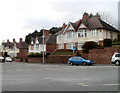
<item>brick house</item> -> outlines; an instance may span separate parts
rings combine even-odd
[[[19,52],[19,50],[17,42],[16,42],[14,38],[13,41],[14,42],[10,42],[8,38],[7,42],[3,42],[2,45],[3,46],[2,50],[3,56],[5,52],[6,54],[7,52],[7,56],[8,55],[13,58],[13,57],[17,57],[17,55]]]
[[[20,40],[18,44],[17,45],[19,49],[19,54],[18,55],[20,59],[21,63],[23,61],[27,62],[28,60],[28,46],[29,46],[26,42],[22,41],[22,38],[20,38]]]
[[[44,40],[44,44],[43,41],[43,36],[34,38],[31,38],[31,42],[29,46],[29,53],[41,53],[43,51],[47,52],[45,53],[50,53],[54,51],[56,48],[56,36],[54,35],[49,33],[49,30],[44,30],[44,37],[45,35]]]
[[[4,53],[2,54],[6,53],[8,53],[6,54],[13,58],[16,57],[18,57],[22,60],[27,58],[28,50],[28,44],[26,42],[22,41],[22,38],[19,39],[21,40],[17,43],[14,38],[13,41],[14,42],[10,42],[8,39],[7,42],[2,43],[3,48],[2,52]]]
[[[74,23],[70,22],[66,25],[68,26],[63,25],[63,29],[57,33],[56,32],[57,40],[57,48],[60,49],[72,49],[73,45],[74,46],[78,49],[76,50],[82,50],[82,47],[85,42],[90,41],[95,41],[97,43],[101,45],[103,45],[103,40],[107,38],[113,39],[111,40],[117,39],[117,36],[119,31],[115,28],[111,26],[102,20],[97,16],[94,16],[90,18],[90,17],[88,13],[84,13],[82,19],[81,19],[78,21]]]

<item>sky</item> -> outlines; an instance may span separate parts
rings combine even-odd
[[[96,14],[98,12],[105,16],[102,18],[110,21],[111,19],[115,21],[112,23],[115,23],[118,19],[118,1],[120,0],[2,0],[0,3],[0,43],[3,41],[7,41],[8,38],[11,42],[12,41],[14,37],[18,43],[19,39],[19,38],[23,38],[24,41],[26,35],[35,31],[36,30],[40,31],[42,29],[49,29],[52,27],[58,27],[62,26],[63,23],[73,22],[77,21],[82,18],[82,16],[84,12]]]

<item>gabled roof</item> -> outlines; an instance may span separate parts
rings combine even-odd
[[[28,44],[26,42],[22,41],[21,43],[19,42],[20,43],[16,43],[16,48],[26,48],[24,49],[28,48]],[[14,43],[12,42],[7,42],[2,44],[4,47],[8,47],[12,49],[13,47],[14,49]]]
[[[103,28],[107,29],[105,30],[110,30],[116,32],[120,31],[118,30],[105,22],[101,20],[100,21],[103,26]]]
[[[15,45],[11,42],[6,42],[1,44],[5,47],[11,48],[11,50],[14,46]]]
[[[70,23],[75,30],[76,30],[77,26],[76,23],[74,23],[70,22]]]
[[[64,29],[63,33],[65,33],[66,31],[69,31],[69,30],[67,30],[69,26],[72,26],[73,30],[76,31],[77,26],[76,23],[69,22],[65,29]],[[70,31],[71,31],[71,30]]]
[[[22,49],[28,49],[28,45],[29,46],[26,42],[22,41],[22,42],[17,43],[16,47],[17,45],[17,48]]]
[[[47,44],[56,44],[56,36],[52,34],[50,34],[44,37],[44,43]],[[43,37],[41,36],[42,37],[37,37],[39,44],[43,44]],[[33,40],[35,40],[34,38]],[[31,42],[32,42],[32,41],[31,40]],[[35,45],[35,42],[34,43]]]
[[[116,32],[119,32],[119,30],[118,30],[112,26],[102,20],[101,20],[99,16],[94,16],[90,18],[87,12],[87,18],[86,20],[82,19],[79,19],[81,20],[74,22],[76,23],[70,22],[69,22],[67,26],[65,26],[67,27],[63,29],[55,34],[55,35],[59,35],[63,33],[68,29],[66,28],[70,25],[69,24],[73,27],[75,31],[77,31],[81,23],[82,23],[87,27],[85,28],[90,30],[95,29],[104,29]],[[86,17],[86,16],[84,17],[85,19]],[[85,14],[86,14],[86,13],[85,12]],[[84,15],[83,14],[83,16],[84,16]]]

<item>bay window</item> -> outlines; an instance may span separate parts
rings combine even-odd
[[[87,31],[85,30],[79,30],[78,33],[78,37],[87,37]]]

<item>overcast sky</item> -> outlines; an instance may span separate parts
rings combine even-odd
[[[78,20],[82,18],[82,14],[85,12],[91,13],[95,14],[95,13],[99,12],[103,14],[107,15],[108,18],[111,18],[117,20],[118,14],[118,1],[120,0],[2,0],[0,3],[0,42],[4,40],[10,39],[11,42],[14,37],[16,40],[17,41],[21,38],[25,39],[25,36],[30,33],[34,32],[34,30],[38,30],[38,31],[44,27],[46,29],[48,29],[52,27],[58,27],[62,25],[65,21],[65,23],[78,21]]]

